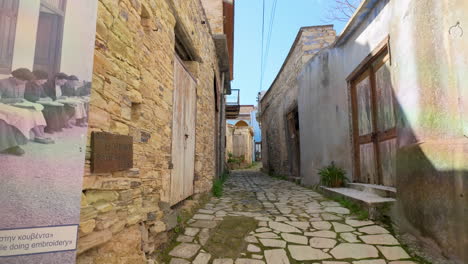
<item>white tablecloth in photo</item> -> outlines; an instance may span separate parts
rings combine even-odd
[[[58,99],[57,102],[69,105],[70,106],[74,107],[75,111],[74,119],[79,119],[86,118],[87,114],[86,111],[85,102],[86,104],[86,99],[78,97],[68,97],[64,99]]]
[[[34,109],[30,109],[22,108],[0,103],[0,119],[4,121],[8,124],[15,127],[28,139],[30,139],[30,133],[31,129],[37,126],[47,126],[46,121],[41,111]]]

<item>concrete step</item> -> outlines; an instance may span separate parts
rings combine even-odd
[[[392,198],[396,198],[396,188],[387,186],[370,184],[358,183],[349,183],[348,182],[347,187],[361,191],[376,194],[382,197]]]
[[[386,197],[382,197],[375,193],[367,191],[361,191],[356,189],[350,188],[332,188],[321,186],[321,188],[324,192],[326,196],[337,197],[341,197],[352,201],[358,204],[363,210],[367,210],[369,214],[369,218],[375,220],[383,216],[384,215],[388,215],[390,209],[396,201],[396,198]]]

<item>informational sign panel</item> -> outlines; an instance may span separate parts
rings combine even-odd
[[[93,173],[102,173],[126,170],[133,167],[133,138],[130,136],[118,135],[102,132],[92,132],[92,152],[91,159],[92,161],[91,166]]]
[[[0,263],[19,264],[56,263],[75,264],[80,216],[80,204],[85,161],[90,96],[92,88],[93,64],[98,0],[79,1],[75,0],[0,0],[0,206]]]

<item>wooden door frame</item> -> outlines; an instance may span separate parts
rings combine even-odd
[[[361,177],[360,172],[361,167],[360,160],[360,144],[361,146],[358,123],[358,109],[356,89],[356,85],[360,79],[361,80],[368,76],[362,77],[367,70],[369,73],[371,109],[372,113],[372,123],[373,129],[372,134],[377,128],[377,110],[376,97],[375,93],[376,89],[375,84],[375,73],[372,64],[379,59],[379,57],[385,53],[388,53],[390,63],[391,63],[390,38],[388,35],[384,40],[380,42],[374,50],[365,57],[365,58],[346,79],[350,96],[351,102],[352,135],[352,157],[354,165],[353,168],[353,182],[359,181]],[[378,180],[379,184],[383,182],[381,170],[379,144],[374,144],[374,157]]]
[[[48,3],[42,0],[40,2],[40,7],[43,7],[51,11],[54,15],[58,17],[57,33],[56,40],[56,49],[55,53],[56,55],[54,59],[53,71],[56,73],[60,72],[62,55],[62,50],[64,31],[65,19],[67,3],[67,0],[63,0],[62,5],[62,10],[56,8],[52,6]],[[39,9],[39,12],[38,23],[42,12]],[[34,69],[35,62],[33,62],[33,67]]]
[[[19,0],[15,0],[17,1],[14,1],[15,5],[14,8],[15,18],[13,22],[10,26],[10,36],[8,36],[7,45],[9,48],[11,45],[11,49],[9,56],[8,66],[4,68],[0,67],[0,74],[10,74],[12,70],[14,53],[14,47],[15,45],[17,25],[19,8]]]
[[[183,61],[175,51],[174,56],[173,68],[175,69],[176,60],[181,65],[184,70],[190,77],[193,80],[195,89],[194,94],[195,95],[194,102],[194,109],[193,113],[194,117],[194,129],[193,134],[194,146],[194,150],[193,154],[194,158],[193,182],[192,196],[194,192],[196,178],[195,175],[196,151],[197,142],[196,131],[197,121],[198,117],[197,112],[197,101],[198,103],[197,97],[198,81],[189,70]],[[185,197],[181,200],[177,202],[173,202],[172,186],[174,174],[173,172],[174,168],[174,156],[179,154],[174,152],[173,145],[174,147],[174,119],[171,123],[171,128],[172,132],[171,139],[171,161],[169,165],[169,169],[171,169],[169,184],[169,193],[167,199],[171,207],[177,204],[191,196]],[[174,80],[174,86],[172,99],[174,103],[175,102],[177,94],[176,92],[177,86]],[[185,134],[185,116],[184,118],[184,125],[180,128],[184,129]],[[173,115],[176,110],[173,106]],[[174,69],[173,75],[175,80],[175,71]],[[185,147],[184,149],[184,156],[185,154]],[[185,110],[185,106],[184,104],[184,112]]]
[[[299,146],[293,146],[291,141],[290,122],[289,116],[295,112],[299,113],[299,111],[297,101],[295,101],[292,105],[288,107],[286,112],[284,116],[285,118],[286,127],[285,127],[287,139],[289,157],[293,157],[294,156],[297,160],[293,161],[295,160],[290,159],[289,162],[289,166],[290,166],[289,170],[292,175],[294,172],[293,168],[297,166],[297,174],[299,175],[293,175],[296,177],[300,177],[301,173],[300,154],[300,141],[298,145]],[[298,130],[298,134],[295,136],[299,137],[300,135]],[[297,152],[293,155],[293,151]],[[294,116],[293,119],[295,119]],[[299,120],[296,121],[299,122]],[[296,164],[293,163],[298,163]]]

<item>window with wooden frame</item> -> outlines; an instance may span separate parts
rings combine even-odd
[[[16,29],[17,20],[18,12],[19,0],[0,0],[0,74],[8,74],[11,72],[13,57]]]
[[[396,182],[396,166],[395,162],[396,150],[396,115],[394,99],[394,92],[391,79],[391,65],[389,47],[387,38],[370,54],[366,58],[350,76],[347,80],[349,84],[351,97],[352,113],[354,156],[354,182],[374,184],[389,186],[395,186]]]

